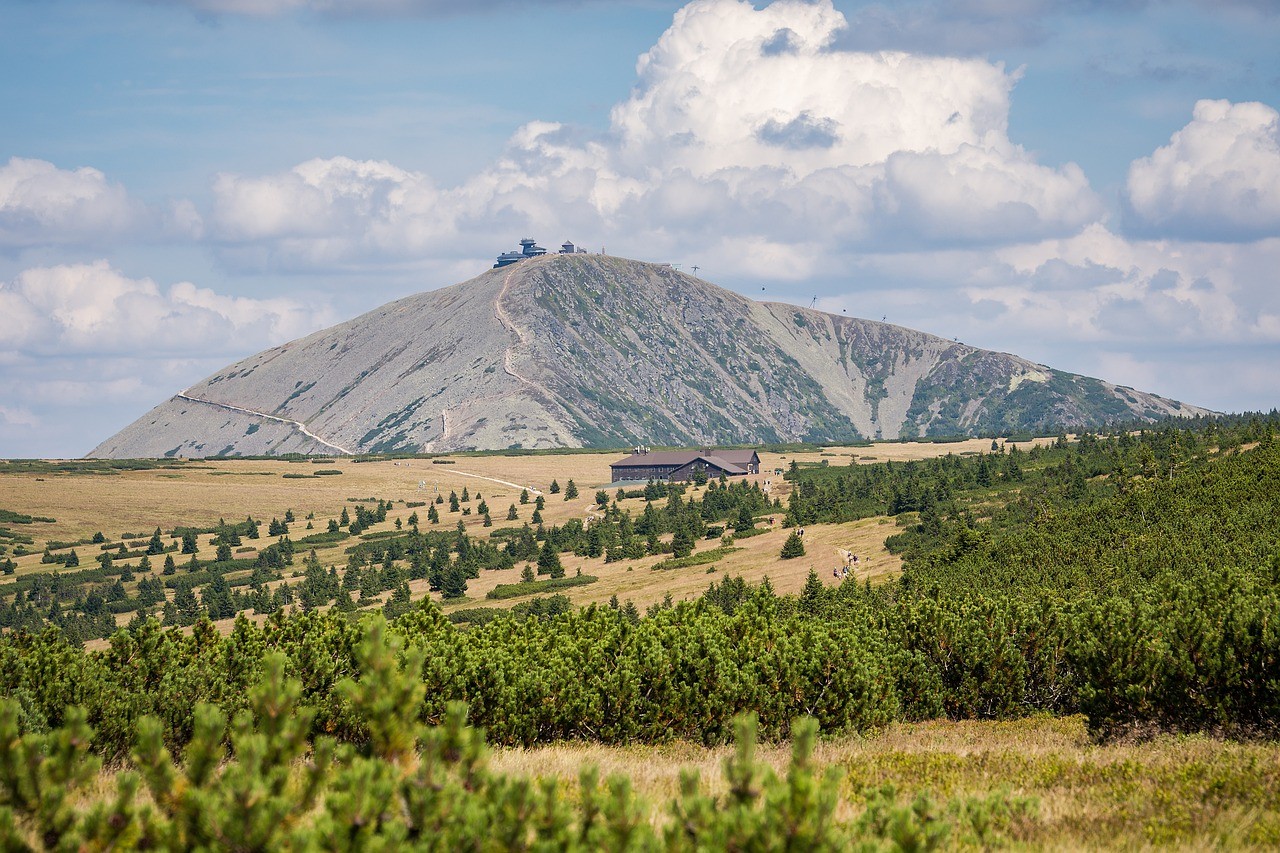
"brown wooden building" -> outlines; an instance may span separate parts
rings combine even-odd
[[[733,450],[704,448],[699,450],[677,451],[641,451],[611,465],[613,482],[660,480],[683,481],[691,479],[696,471],[704,471],[709,478],[717,478],[723,474],[727,476],[736,476],[759,473],[760,459],[754,450]]]

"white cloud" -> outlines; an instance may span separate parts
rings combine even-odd
[[[993,319],[1020,335],[1046,336],[1064,341],[1123,343],[1130,345],[1277,344],[1280,338],[1270,319],[1280,312],[1280,295],[1254,272],[1280,265],[1280,239],[1242,246],[1201,243],[1172,244],[1162,241],[1128,240],[1096,224],[1075,237],[998,250],[985,271],[963,291],[974,304],[985,302],[1000,306]]]
[[[396,258],[439,251],[442,238],[451,231],[453,212],[440,203],[440,196],[427,176],[397,168],[389,163],[338,158],[309,160],[284,173],[260,177],[220,175],[214,183],[214,205],[208,226],[211,237],[238,252],[237,257],[269,266],[274,256],[307,266],[341,263],[372,256]]]
[[[300,267],[496,253],[495,235],[527,230],[611,243],[620,250],[681,254],[720,244],[730,271],[758,239],[834,249],[1007,243],[1073,233],[1100,216],[1103,209],[1078,166],[1045,167],[1007,137],[1009,97],[1018,76],[986,60],[835,51],[828,48],[847,23],[829,1],[778,0],[760,10],[741,0],[696,0],[677,12],[670,28],[637,65],[638,84],[629,98],[613,107],[609,133],[586,141],[555,122],[532,122],[515,133],[502,160],[453,189],[437,189],[428,177],[385,163],[338,158],[308,161],[283,174],[254,177],[222,175],[215,184],[211,232],[228,259],[241,265]],[[756,275],[783,274],[786,269],[754,268]]]
[[[28,269],[9,282],[0,283],[0,315],[9,318],[11,332],[0,341],[0,351],[37,356],[134,355],[195,357],[243,351],[289,340],[333,321],[327,306],[310,306],[289,298],[261,299],[226,296],[184,281],[163,290],[151,279],[130,279],[101,260],[90,264],[76,264]]]
[[[39,419],[26,408],[0,405],[0,423],[16,427],[27,427],[34,428],[40,425]]]
[[[1195,105],[1192,121],[1172,136],[1169,144],[1130,165],[1126,196],[1130,224],[1138,233],[1210,240],[1241,241],[1280,235],[1280,113],[1265,104],[1254,102],[1232,104],[1224,100],[1201,100]]]
[[[122,185],[110,183],[101,171],[87,167],[65,171],[43,160],[14,157],[0,168],[0,249],[71,243],[99,243],[132,229],[144,215],[142,206],[131,200]]]

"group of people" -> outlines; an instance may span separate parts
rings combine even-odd
[[[847,551],[841,549],[841,553],[844,557],[844,565],[833,568],[833,578],[844,580],[848,578],[852,569],[859,564],[859,557]]]

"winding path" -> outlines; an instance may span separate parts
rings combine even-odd
[[[538,495],[542,494],[542,491],[532,486],[515,483],[493,477],[460,471],[452,470],[447,473],[468,477],[490,481],[516,488],[527,489],[531,494]]]
[[[518,345],[523,346],[528,344],[527,334],[516,325],[507,313],[502,303],[509,291],[513,278],[520,265],[514,265],[504,278],[502,287],[494,301],[494,314],[502,326],[518,338]],[[514,349],[517,343],[508,344],[503,356],[503,368],[506,373],[532,389],[544,398],[552,398],[550,392],[544,387],[516,370],[514,364]],[[537,262],[534,260],[526,263]]]
[[[301,422],[230,404],[216,402],[192,396],[184,393],[174,395],[178,398],[226,410],[258,417],[288,425],[318,443],[335,450],[344,455],[354,455],[353,451],[326,440],[314,434]]]
[[[502,366],[505,373],[529,388],[544,399],[554,401],[554,397],[545,387],[519,372],[515,367],[514,352],[516,346],[524,346],[528,344],[528,336],[511,318],[502,304],[510,289],[513,277],[519,268],[513,265],[512,269],[504,276],[500,291],[495,297],[493,305],[495,317],[506,331],[516,336],[517,341],[509,344],[503,352]],[[435,452],[436,445],[444,445],[451,436],[451,426],[449,420],[449,406],[441,409],[442,431],[440,437],[427,443],[424,452]],[[465,401],[472,404],[505,396],[502,391]],[[524,262],[525,265],[536,263],[538,259],[531,259]],[[500,480],[493,481],[514,486],[519,485]],[[468,474],[465,476],[481,476]],[[442,447],[442,451],[448,450]]]

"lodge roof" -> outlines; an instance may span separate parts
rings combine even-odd
[[[749,463],[758,462],[758,456],[754,450],[729,450],[709,449],[707,450],[663,451],[637,453],[617,462],[611,464],[611,468],[630,467],[682,467],[700,459],[731,474],[745,474]]]

